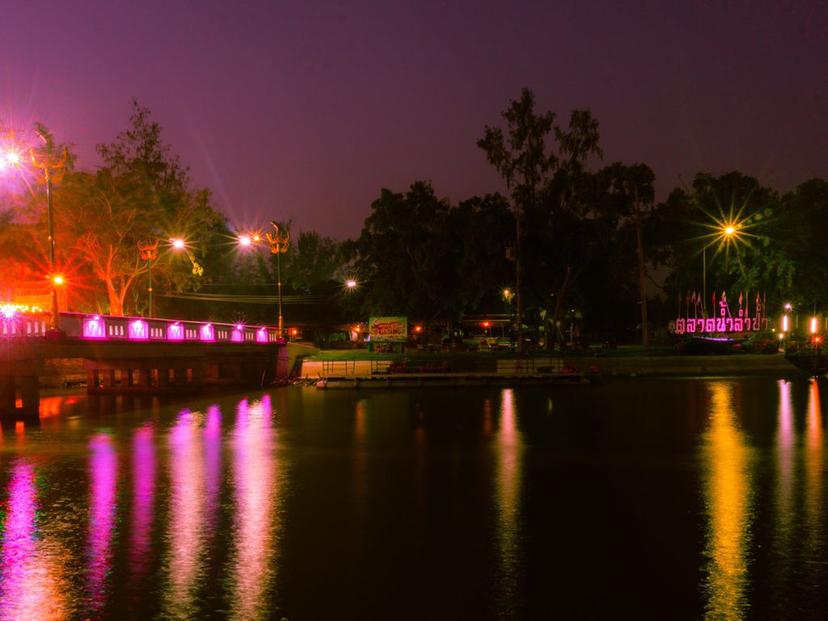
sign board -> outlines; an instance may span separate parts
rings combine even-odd
[[[369,318],[368,332],[371,342],[404,342],[408,339],[407,317],[398,317],[373,317]]]
[[[713,293],[711,302],[712,309],[719,310],[706,317],[702,308],[702,297],[696,292],[686,294],[684,302],[684,308],[681,308],[681,299],[679,299],[680,313],[678,317],[670,323],[669,330],[676,334],[705,335],[756,332],[769,329],[769,322],[764,313],[765,297],[757,292],[751,309],[750,296],[740,292],[738,296],[738,306],[732,309],[724,290],[717,300],[717,293]]]

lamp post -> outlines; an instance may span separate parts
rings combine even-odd
[[[738,226],[736,223],[725,223],[719,225],[716,230],[716,238],[720,244],[729,244],[737,238]],[[706,247],[714,242],[711,242],[704,245],[702,251],[702,305],[704,316],[707,317],[706,275]]]
[[[152,263],[157,259],[158,253],[158,239],[152,242],[148,241],[141,241],[137,243],[140,259],[146,262],[148,277],[148,283],[147,287],[148,297],[148,317],[152,318],[153,314],[153,299],[152,276]]]
[[[271,221],[274,230],[273,233],[267,232],[266,237],[271,249],[271,253],[276,255],[277,259],[277,287],[278,309],[278,333],[280,339],[283,335],[282,292],[280,258],[281,254],[286,253],[289,246],[290,238],[290,234],[288,230],[282,228],[276,221]]]

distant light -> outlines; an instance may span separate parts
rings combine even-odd
[[[779,333],[778,335],[778,339],[781,340],[783,340],[785,336],[784,333]]]
[[[255,243],[259,243],[262,239],[260,234],[254,234],[252,237],[252,241]]]
[[[421,333],[423,330],[423,326],[421,325],[415,325],[414,328],[414,332],[419,333]]]
[[[346,287],[350,289],[354,289],[357,285],[358,284],[356,280],[352,279],[348,279],[345,283]]]
[[[817,319],[816,317],[812,317],[810,321],[810,330],[811,334],[815,334],[817,331]]]
[[[730,236],[732,236],[735,232],[735,227],[731,225],[728,225],[724,230],[725,235]]]
[[[51,279],[54,285],[59,286],[61,286],[65,284],[65,280],[63,276],[58,274],[57,275],[53,275]]]
[[[20,165],[22,161],[22,158],[19,152],[11,148],[10,148],[0,153],[0,169],[16,167]]]
[[[173,248],[177,249],[181,249],[185,248],[185,244],[186,245],[184,240],[180,238],[174,238],[170,240],[173,247]]]
[[[492,324],[488,321],[483,321],[479,324],[484,328],[489,328],[491,325]]]
[[[290,331],[290,333],[293,337],[294,336],[298,335],[298,329],[294,328],[293,327]]]
[[[792,306],[790,303],[786,303],[785,305],[784,303],[784,308],[786,311],[790,311],[792,310]]]
[[[502,292],[503,297],[508,300],[512,297],[512,291],[508,288],[504,288]]]
[[[16,315],[17,310],[15,306],[10,304],[0,305],[0,312],[4,319],[11,319]]]
[[[782,319],[782,331],[784,332],[788,332],[789,328],[789,319],[788,315],[784,315]]]
[[[242,235],[238,237],[238,242],[240,246],[247,247],[251,245],[253,241],[249,235]]]

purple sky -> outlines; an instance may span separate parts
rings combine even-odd
[[[540,106],[565,117],[573,107],[590,107],[600,121],[605,160],[648,163],[656,172],[660,196],[702,169],[720,172],[739,168],[782,190],[813,176],[828,177],[828,5],[824,2],[426,2],[248,2],[87,0],[83,2],[31,1],[0,4],[0,120],[20,127],[42,119],[62,141],[75,143],[82,167],[97,164],[93,146],[125,128],[132,96],[150,107],[197,183],[213,189],[217,203],[239,227],[289,217],[301,227],[340,237],[357,235],[380,186],[402,191],[415,179],[431,179],[438,193],[454,201],[501,188],[498,178],[474,143],[524,85],[535,89]]]

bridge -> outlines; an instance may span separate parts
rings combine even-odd
[[[40,385],[45,361],[57,359],[83,360],[88,394],[156,394],[200,390],[206,385],[264,386],[288,376],[286,344],[276,327],[137,317],[121,317],[93,314],[59,313],[60,332],[49,332],[49,314],[16,312],[5,306],[0,313],[0,419],[5,422],[34,419],[38,416]]]

